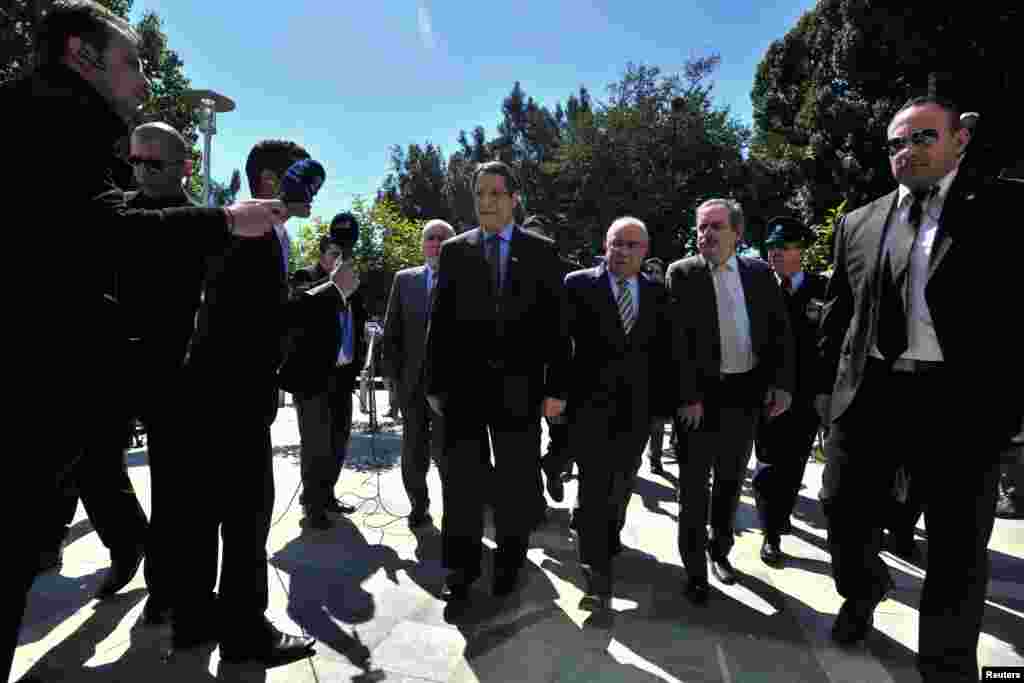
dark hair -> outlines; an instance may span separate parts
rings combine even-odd
[[[343,212],[335,215],[331,222],[328,236],[331,242],[334,242],[346,250],[351,249],[358,240],[359,232],[359,224],[357,219],[351,212]],[[341,225],[346,222],[350,223],[348,227]]]
[[[319,251],[320,255],[324,255],[327,252],[331,245],[340,246],[336,241],[332,239],[330,235],[325,235],[320,238],[319,243]]]
[[[112,35],[117,33],[137,41],[136,36],[129,23],[114,14],[104,7],[90,0],[59,0],[50,7],[41,23],[36,39],[34,55],[35,67],[44,67],[60,63],[64,56],[68,39],[75,36],[96,49],[99,54],[105,52],[109,46]]]
[[[519,192],[520,188],[518,179],[512,168],[506,163],[499,161],[489,161],[479,165],[474,176],[473,184],[472,188],[475,194],[481,176],[487,174],[500,176],[505,178],[506,190],[511,194]]]
[[[950,99],[933,95],[925,95],[911,98],[901,106],[893,116],[893,120],[901,113],[906,110],[917,106],[932,105],[940,107],[949,114],[950,129],[955,132],[962,128],[963,126],[960,120],[960,111],[956,104]]]
[[[246,161],[246,171],[251,195],[256,196],[262,171],[269,170],[281,177],[294,162],[311,157],[303,147],[292,141],[280,140],[263,140],[255,145],[251,150]]]

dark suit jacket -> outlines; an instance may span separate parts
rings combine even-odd
[[[426,332],[430,303],[427,298],[426,265],[401,270],[395,275],[391,289],[381,342],[384,356],[387,360],[387,376],[396,381],[401,404],[406,405],[417,389],[421,389],[426,342]]]
[[[293,301],[300,301],[304,299],[327,299],[329,309],[326,315],[320,312],[297,321],[291,326],[285,360],[278,373],[279,384],[285,390],[298,395],[322,393],[328,389],[328,375],[334,371],[342,341],[339,313],[346,309],[333,283],[326,279],[306,290],[295,294]],[[365,363],[367,348],[364,330],[368,318],[361,292],[357,291],[348,299],[347,308],[352,312],[353,336],[353,362],[340,371],[344,386],[354,388],[358,377]]]
[[[297,269],[292,273],[290,282],[293,294],[300,293],[307,291],[318,284],[322,284],[330,274],[323,270],[318,262],[312,265]]]
[[[569,333],[573,343],[573,352],[568,368],[568,409],[571,415],[610,412],[609,419],[632,417],[630,425],[648,425],[652,416],[668,417],[674,414],[678,404],[679,388],[683,381],[681,359],[686,356],[681,337],[674,341],[675,328],[672,322],[672,310],[666,289],[643,274],[639,275],[639,314],[628,338],[625,334],[605,265],[570,273],[565,279]]]
[[[821,383],[821,375],[827,372],[818,355],[818,332],[828,279],[819,274],[804,273],[804,278],[799,289],[791,294],[783,290],[783,295],[795,342],[795,384],[794,401],[812,402]]]
[[[1020,271],[1011,259],[999,258],[1002,228],[1011,222],[1010,213],[1024,198],[1024,181],[982,177],[960,170],[945,199],[924,293],[950,378],[950,395],[962,405],[964,421],[952,428],[967,427],[977,431],[979,440],[995,439],[1001,448],[1020,427],[1024,408],[1020,390],[1024,382],[1024,357],[1018,336],[1012,332],[1021,289]],[[885,229],[899,194],[895,191],[842,217],[835,234],[835,267],[827,292],[820,351],[828,371],[822,376],[821,393],[832,393],[831,419],[838,420],[856,399],[877,326],[879,273]]]
[[[448,399],[473,412],[484,409],[513,418],[537,417],[543,397],[566,398],[566,388],[559,383],[557,372],[544,373],[546,369],[565,363],[567,356],[567,329],[564,315],[565,293],[559,274],[561,269],[552,241],[515,227],[512,236],[503,292],[499,297],[492,291],[489,269],[483,253],[481,229],[474,229],[447,240],[442,247],[438,280],[428,337],[426,359],[427,395],[446,395]],[[479,383],[495,363],[502,368],[504,406],[479,405]]]
[[[686,378],[682,385],[681,402],[688,403],[702,401],[711,384],[720,380],[721,348],[717,306],[713,280],[706,260],[699,255],[673,262],[667,270],[666,281],[676,309],[675,316],[685,337],[688,356]],[[755,371],[765,386],[779,388],[793,393],[795,384],[793,336],[779,285],[767,264],[757,259],[737,256],[738,270],[744,290],[753,349],[759,361]]]

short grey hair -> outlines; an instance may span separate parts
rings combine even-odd
[[[144,143],[157,143],[167,152],[182,159],[189,158],[189,145],[183,136],[171,126],[163,122],[151,122],[140,125],[133,130],[132,137]]]
[[[705,201],[698,206],[696,212],[698,213],[704,209],[719,206],[724,207],[728,210],[729,218],[729,223],[733,230],[741,237],[744,235],[745,219],[741,205],[736,200],[725,198],[713,198]]]
[[[628,225],[634,225],[640,228],[646,240],[650,241],[649,233],[644,222],[637,218],[630,216],[623,216],[614,220],[608,229],[606,236],[619,229]]]
[[[432,219],[427,221],[421,232],[421,239],[425,240],[431,228],[440,226],[444,228],[448,238],[455,236],[456,233],[453,227],[446,221],[439,219]]]

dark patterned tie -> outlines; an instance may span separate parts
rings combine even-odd
[[[783,275],[780,279],[782,287],[785,293],[790,294],[792,293],[792,279],[790,275]]]
[[[630,288],[628,284],[628,280],[624,278],[617,279],[619,290],[617,304],[625,335],[629,336],[635,320],[634,308]]]
[[[501,236],[497,234],[486,237],[485,246],[485,257],[489,264],[491,273],[491,280],[494,292],[499,295],[501,294],[502,280],[500,250]]]

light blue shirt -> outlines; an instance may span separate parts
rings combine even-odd
[[[630,292],[632,302],[633,314],[633,320],[636,321],[639,314],[639,289],[638,276],[634,275],[633,277],[627,279],[626,285]],[[613,298],[617,303],[619,295],[618,276],[608,269],[607,273],[612,287]]]
[[[804,280],[805,276],[803,271],[797,271],[791,276],[790,281],[791,292],[795,293],[801,286]],[[777,279],[781,287],[782,280],[780,276],[776,275]]]
[[[499,243],[499,253],[502,281],[502,286],[507,281],[507,277],[510,248],[510,243],[515,225],[510,223],[505,226],[497,233],[502,238]],[[485,240],[492,235],[486,231],[481,227]]]
[[[339,323],[341,334],[341,344],[337,359],[337,365],[347,365],[353,362],[354,350],[354,333],[351,313],[349,308],[339,313]]]

